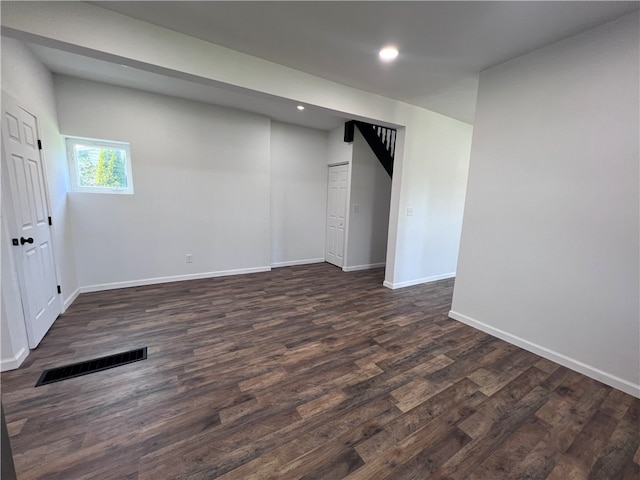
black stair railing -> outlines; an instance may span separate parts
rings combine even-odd
[[[371,125],[371,127],[380,139],[389,153],[392,158],[394,158],[395,148],[395,140],[396,130],[391,128],[374,125]]]
[[[380,162],[390,176],[393,174],[393,169],[395,150],[396,130],[391,128],[366,123],[354,120],[345,123],[345,130],[344,141],[349,143],[353,141],[355,128],[357,127]]]

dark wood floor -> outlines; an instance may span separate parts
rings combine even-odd
[[[382,270],[346,273],[325,263],[308,266],[283,268],[267,273],[159,285],[81,295],[19,370],[2,374],[2,396],[19,479],[345,479],[548,479],[640,479],[639,400],[448,318],[453,280],[391,291],[382,287]],[[41,387],[33,388],[43,369],[148,345],[148,360]]]

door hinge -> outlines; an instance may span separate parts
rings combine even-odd
[[[50,215],[48,218],[48,222],[49,226],[52,226],[52,218]]]
[[[57,293],[60,294],[62,293],[60,285],[57,285]]]
[[[38,149],[41,150],[42,150],[42,143],[40,139],[39,138],[37,142],[38,144]]]

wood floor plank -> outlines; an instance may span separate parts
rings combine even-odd
[[[585,469],[583,464],[576,459],[568,455],[562,455],[556,463],[553,469],[546,479],[549,480],[583,480],[587,478],[589,471]]]
[[[483,401],[486,397],[477,391],[478,386],[469,380],[464,379],[400,416],[388,424],[377,434],[357,445],[356,449],[362,458],[367,462],[374,460],[380,453],[389,449],[403,439],[434,419],[439,417],[445,413],[454,414],[459,411],[460,417],[466,417],[473,413],[473,406]]]
[[[149,480],[353,479],[530,480],[612,479],[637,480],[640,470],[639,400],[447,317],[451,302],[453,279],[391,291],[382,286],[382,269],[346,273],[328,264],[314,264],[245,275],[136,287],[80,295],[19,369],[1,375],[2,398],[19,480],[54,479]],[[146,346],[149,357],[144,361],[35,388],[41,370]]]
[[[502,480],[509,480],[513,472],[524,458],[529,454],[531,446],[537,444],[548,432],[548,427],[534,416],[526,419],[524,423],[505,439],[497,449],[468,476],[468,480],[483,480],[487,479]]]
[[[639,415],[640,411],[640,407],[634,402],[616,428],[606,446],[602,455],[597,458],[591,471],[589,476],[589,480],[602,480],[607,479],[622,478],[640,443]]]

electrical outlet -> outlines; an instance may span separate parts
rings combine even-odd
[[[186,262],[188,263],[192,263],[192,254],[187,254],[186,257]]]
[[[413,216],[413,209],[414,208],[411,207],[407,208],[407,216]]]

